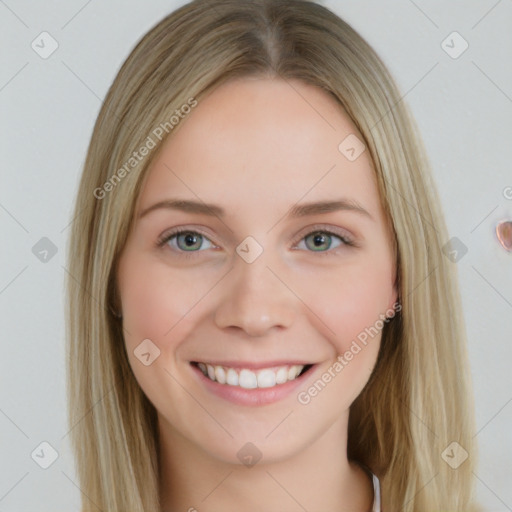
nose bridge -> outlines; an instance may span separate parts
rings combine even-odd
[[[234,267],[227,277],[230,281],[225,293],[221,297],[215,312],[215,321],[219,328],[237,327],[242,329],[252,336],[261,336],[274,327],[289,327],[293,320],[295,304],[293,294],[276,275],[276,270],[267,266],[268,260],[262,255],[250,264],[241,257],[235,258]]]

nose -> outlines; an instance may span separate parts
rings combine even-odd
[[[286,279],[275,270],[268,267],[262,257],[249,264],[240,258],[235,262],[233,270],[226,277],[229,281],[228,285],[222,295],[215,312],[215,324],[222,329],[241,329],[248,335],[252,337],[261,337],[267,335],[273,329],[281,329],[291,327],[294,318],[298,299],[286,285]]]

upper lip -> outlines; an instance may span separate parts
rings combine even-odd
[[[190,362],[200,363],[199,362],[215,366],[221,366],[233,368],[248,369],[256,369],[277,367],[284,366],[302,365],[303,366],[315,364],[310,361],[294,360],[290,359],[286,360],[282,360],[262,361],[258,362],[254,361],[243,361],[221,360],[198,359]]]

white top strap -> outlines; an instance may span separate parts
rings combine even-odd
[[[380,487],[380,483],[378,477],[374,474],[372,472],[372,476],[374,491],[374,501],[373,505],[372,512],[381,512],[381,504]]]
[[[369,467],[357,461],[354,461],[371,477],[373,485],[374,493],[374,500],[371,512],[381,512],[381,501],[380,482],[377,476],[371,471]]]

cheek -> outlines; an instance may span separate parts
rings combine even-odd
[[[198,279],[199,284],[191,285],[194,281],[187,272],[170,271],[168,267],[150,256],[137,254],[128,250],[124,254],[120,262],[118,273],[119,292],[121,297],[125,346],[133,372],[142,390],[158,411],[166,411],[166,415],[176,424],[180,424],[180,415],[175,411],[181,411],[186,418],[194,417],[192,412],[187,411],[187,405],[191,404],[187,392],[178,384],[184,378],[176,364],[177,351],[182,340],[186,339],[193,327],[192,319],[194,312],[194,307],[212,286],[211,281]],[[139,346],[145,346],[144,350],[152,351],[152,358],[157,352],[150,346],[140,344],[147,338],[161,351],[150,364],[146,365],[137,357],[141,352]],[[172,389],[170,393],[162,391]]]
[[[383,325],[382,320],[385,316],[390,295],[392,291],[390,270],[383,264],[358,262],[358,264],[341,268],[335,273],[331,272],[327,278],[323,280],[323,286],[315,286],[313,308],[325,325],[322,332],[335,348],[338,354],[342,354],[350,348],[354,340],[359,340],[361,346],[370,346],[370,341],[374,341],[376,348],[366,352],[375,353],[378,349],[379,335]]]
[[[167,350],[173,344],[172,340],[177,338],[176,334],[188,322],[184,321],[191,310],[208,289],[207,283],[196,275],[192,276],[185,272],[170,271],[164,264],[149,257],[132,254],[127,254],[119,267],[119,286],[121,298],[126,341],[129,346],[140,343],[142,339],[149,338],[162,350]]]
[[[330,360],[324,364],[316,380],[307,388],[302,389],[297,398],[300,405],[308,405],[304,409],[304,414],[309,419],[327,414],[334,421],[341,410],[348,409],[367,383],[375,365],[380,347],[381,334],[391,289],[391,280],[390,271],[382,264],[360,261],[356,264],[341,268],[336,273],[330,272],[328,276],[319,276],[315,286],[309,287],[311,308],[317,314],[321,321],[312,319],[315,315],[310,315],[310,322],[315,324],[332,348]]]

